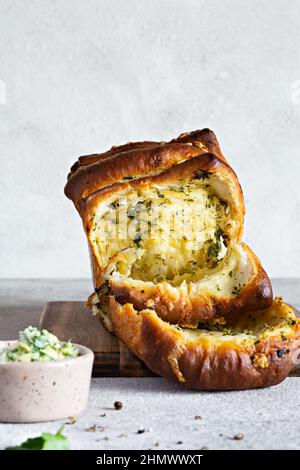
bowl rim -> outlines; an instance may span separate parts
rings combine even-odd
[[[79,351],[79,355],[75,357],[57,360],[43,361],[36,361],[28,362],[24,361],[20,362],[14,361],[0,361],[0,368],[5,367],[42,367],[40,366],[50,367],[61,366],[67,364],[71,364],[78,363],[84,361],[88,359],[94,359],[94,353],[91,349],[86,346],[76,343],[72,343]],[[13,344],[17,344],[18,340],[0,340],[0,350],[6,347],[12,346]]]

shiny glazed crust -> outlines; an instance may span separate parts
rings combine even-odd
[[[210,129],[205,129],[183,134],[169,142],[142,142],[130,143],[116,147],[112,147],[111,150],[101,154],[95,154],[80,157],[77,162],[73,165],[68,176],[68,181],[65,187],[65,194],[77,207],[81,198],[85,198],[96,191],[121,181],[125,176],[139,177],[148,176],[152,174],[157,174],[191,158],[206,153],[213,153],[221,160],[226,161],[221,151],[215,134]]]
[[[275,299],[273,304],[268,310],[252,312],[248,316],[250,325],[255,328],[262,322],[262,332],[254,338],[248,336],[248,330],[243,334],[228,335],[216,332],[211,336],[204,333],[197,338],[189,336],[189,332],[161,320],[153,310],[136,311],[131,304],[119,305],[112,296],[110,302],[110,316],[114,333],[154,372],[166,378],[190,388],[201,390],[233,390],[266,387],[280,383],[289,373],[293,367],[299,348],[300,326],[292,308],[279,299]],[[272,315],[276,326],[263,328],[263,322]],[[240,329],[243,333],[243,322]]]

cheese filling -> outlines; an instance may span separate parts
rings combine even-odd
[[[201,171],[198,179],[178,181],[167,185],[135,190],[125,191],[119,196],[98,207],[93,223],[92,240],[98,249],[98,259],[100,267],[108,276],[115,272],[124,277],[154,283],[167,282],[174,286],[178,286],[183,282],[195,282],[204,277],[206,273],[215,268],[224,260],[229,250],[231,229],[230,210],[229,205],[214,193],[209,183],[209,176]]]
[[[222,317],[211,322],[203,323],[199,323],[196,329],[192,329],[182,328],[177,325],[170,325],[168,326],[176,331],[181,332],[191,341],[202,341],[206,338],[220,344],[225,344],[226,341],[234,341],[245,346],[245,342],[257,346],[260,342],[264,342],[272,337],[284,341],[288,340],[294,333],[295,327],[299,321],[295,315],[294,311],[288,304],[284,304],[281,297],[275,298],[272,306],[266,309],[249,313],[232,322],[228,322]]]

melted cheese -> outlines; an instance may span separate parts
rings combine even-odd
[[[208,270],[214,269],[225,258],[228,248],[231,226],[229,206],[213,193],[208,180],[195,179],[191,181],[178,181],[172,184],[127,192],[117,199],[112,199],[105,205],[100,205],[94,219],[93,240],[98,246],[100,266],[108,275],[115,271],[128,278],[157,283],[165,280],[175,286],[180,285],[183,281],[192,282],[203,278]]]
[[[227,343],[233,342],[244,347],[251,346],[272,337],[280,339],[288,338],[294,335],[294,325],[299,322],[290,306],[283,303],[279,298],[275,298],[272,306],[266,309],[246,314],[234,322],[226,324],[226,320],[222,324],[219,320],[209,323],[199,324],[197,329],[192,329],[182,328],[176,325],[169,325],[170,328],[183,334],[190,341],[194,341],[204,343],[205,341],[216,346],[220,345],[224,346]]]

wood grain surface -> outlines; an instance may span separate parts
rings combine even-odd
[[[40,328],[44,328],[56,335],[62,341],[72,340],[72,342],[86,346],[94,351],[95,357],[93,372],[93,376],[120,377],[137,377],[154,376],[154,374],[121,342],[114,336],[105,330],[98,319],[86,308],[84,302],[70,301],[61,301],[57,302],[50,302],[45,305],[40,320]]]
[[[119,344],[117,338],[106,331],[102,326],[100,322],[96,317],[91,315],[91,311],[85,307],[85,303],[73,301],[69,302],[59,301],[61,302],[50,302],[46,304],[43,310],[40,321],[40,326],[50,331],[54,334],[62,341],[72,340],[73,342],[87,346],[95,352],[114,353],[119,353]]]

